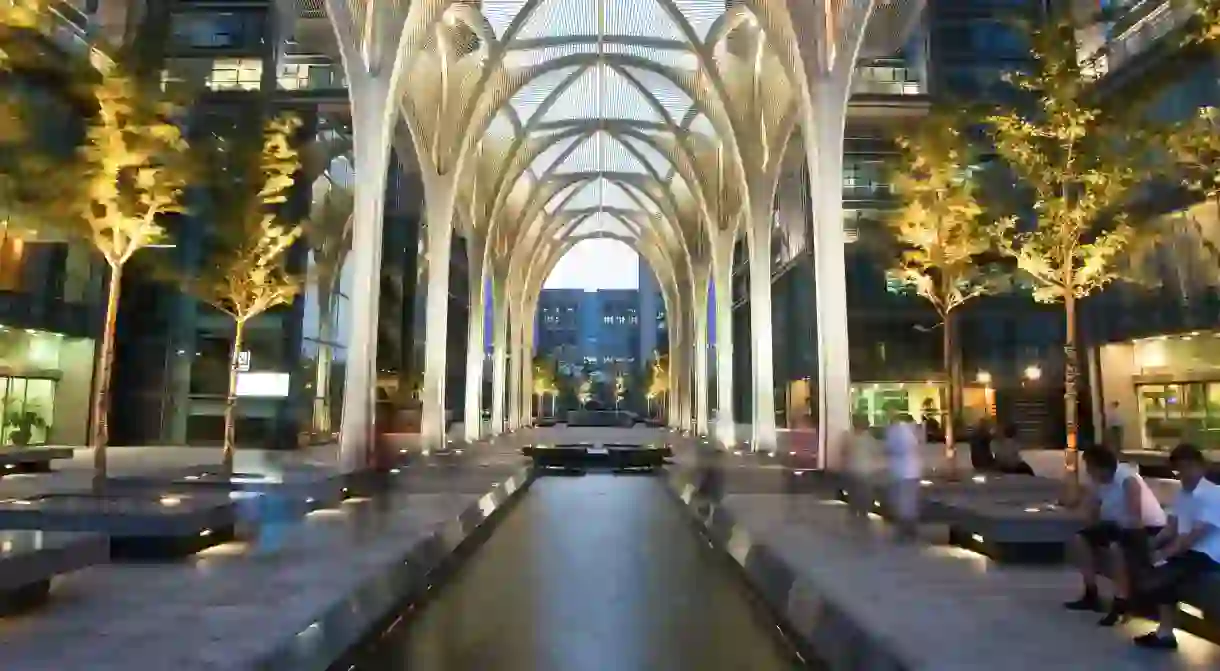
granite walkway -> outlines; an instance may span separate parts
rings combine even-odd
[[[382,578],[388,567],[400,566],[426,541],[444,534],[446,541],[432,544],[447,548],[506,501],[502,487],[495,498],[488,493],[510,477],[520,487],[522,468],[520,458],[507,452],[437,464],[421,461],[400,472],[391,492],[371,499],[354,499],[278,528],[265,529],[258,538],[224,544],[177,562],[101,565],[57,580],[49,604],[25,615],[0,620],[0,668],[24,671],[113,671],[137,669],[187,671],[241,671],[270,658],[300,635],[327,640],[326,653],[338,655],[350,643],[321,631],[321,615],[343,609],[348,599]],[[324,668],[330,662],[315,658],[308,667],[294,662],[293,669]],[[350,609],[369,609],[367,598]],[[384,595],[380,607],[393,602],[392,595]],[[364,613],[371,622],[377,614]]]
[[[1078,580],[1067,566],[1036,568],[1001,566],[971,552],[931,543],[914,546],[895,546],[882,522],[854,523],[841,504],[812,494],[787,492],[791,482],[781,468],[731,463],[725,471],[723,500],[711,506],[690,494],[688,469],[680,467],[671,481],[680,495],[684,490],[696,516],[745,569],[767,599],[791,619],[799,634],[827,654],[832,669],[916,669],[934,671],[1060,669],[1067,671],[1084,669],[1178,671],[1220,668],[1220,647],[1182,633],[1182,650],[1174,656],[1133,649],[1129,637],[1149,629],[1146,621],[1111,630],[1096,627],[1095,617],[1063,611],[1059,604],[1079,590]]]

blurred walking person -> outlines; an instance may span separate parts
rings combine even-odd
[[[897,539],[902,542],[913,542],[917,536],[920,479],[922,475],[921,445],[913,417],[905,412],[894,415],[885,437],[885,451],[888,464],[889,490],[888,502],[897,527]]]
[[[852,429],[845,437],[846,458],[847,472],[850,482],[848,495],[852,513],[857,517],[864,519],[877,497],[877,492],[885,466],[885,460],[881,443],[872,433],[872,429],[867,415],[859,414],[852,417]]]

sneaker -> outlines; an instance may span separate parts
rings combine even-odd
[[[1163,637],[1156,632],[1152,632],[1132,639],[1135,645],[1142,648],[1157,650],[1177,650],[1178,644],[1175,636]]]
[[[1094,594],[1086,594],[1079,599],[1064,604],[1064,607],[1073,611],[1081,611],[1102,612],[1102,605],[1100,599]]]

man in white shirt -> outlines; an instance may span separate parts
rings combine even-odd
[[[922,473],[920,442],[913,418],[907,413],[896,414],[886,432],[885,445],[890,481],[890,507],[896,519],[897,536],[900,541],[913,541],[917,535],[920,480]]]
[[[1085,450],[1083,456],[1087,474],[1096,487],[1088,511],[1089,521],[1068,546],[1076,558],[1085,587],[1081,599],[1064,604],[1069,610],[1100,611],[1103,603],[1099,597],[1097,576],[1101,566],[1106,562],[1112,569],[1114,596],[1107,614],[1098,624],[1102,626],[1113,626],[1126,619],[1133,573],[1142,573],[1149,563],[1149,539],[1161,532],[1167,521],[1165,513],[1151,490],[1133,465],[1118,462],[1115,453],[1105,448],[1093,447]]]
[[[1201,451],[1193,445],[1180,444],[1170,453],[1170,463],[1182,485],[1174,503],[1171,521],[1153,541],[1156,548],[1153,559],[1156,568],[1139,591],[1139,600],[1159,606],[1159,625],[1156,631],[1135,638],[1136,646],[1171,651],[1178,647],[1173,627],[1178,605],[1183,595],[1202,575],[1220,569],[1220,487],[1206,479],[1208,464]]]

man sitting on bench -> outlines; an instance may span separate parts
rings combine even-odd
[[[1166,523],[1166,516],[1155,496],[1133,465],[1118,462],[1114,453],[1107,449],[1095,447],[1086,449],[1083,454],[1087,474],[1095,484],[1095,492],[1089,510],[1089,524],[1071,541],[1070,548],[1078,559],[1084,586],[1084,594],[1080,599],[1064,604],[1070,610],[1101,611],[1102,603],[1098,593],[1097,576],[1104,562],[1111,568],[1114,596],[1107,614],[1097,623],[1102,626],[1113,626],[1126,619],[1133,574],[1149,564],[1149,539],[1161,531]]]
[[[1209,466],[1201,451],[1193,445],[1180,444],[1170,453],[1170,464],[1181,482],[1181,488],[1174,501],[1172,521],[1154,540],[1155,551],[1153,558],[1155,569],[1148,577],[1146,582],[1139,583],[1139,599],[1142,603],[1157,604],[1159,612],[1159,625],[1156,631],[1135,638],[1136,646],[1165,650],[1177,649],[1177,642],[1174,633],[1174,621],[1184,590],[1206,573],[1220,570],[1220,509],[1220,487],[1205,478]]]

